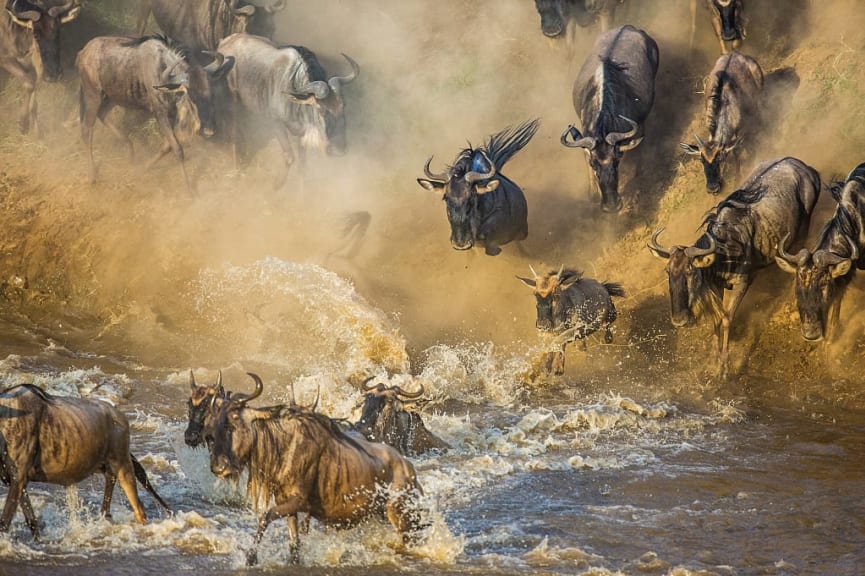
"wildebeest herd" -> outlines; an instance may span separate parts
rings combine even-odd
[[[296,160],[302,169],[307,149],[338,156],[346,151],[344,86],[359,76],[360,65],[343,53],[350,70],[344,76],[328,75],[311,49],[274,43],[274,15],[285,8],[284,0],[253,3],[246,0],[141,0],[137,35],[93,37],[76,56],[80,88],[80,126],[93,180],[98,176],[91,146],[97,118],[132,150],[130,138],[107,117],[114,107],[139,108],[154,116],[164,141],[153,162],[172,152],[179,160],[187,188],[195,187],[185,168],[181,135],[220,136],[230,140],[236,163],[243,159],[243,113],[268,120],[280,145],[286,169],[276,183],[281,186]],[[363,382],[364,404],[358,423],[335,419],[295,402],[265,407],[250,406],[263,392],[263,380],[250,372],[256,390],[250,394],[226,392],[220,376],[214,386],[199,386],[191,374],[186,444],[208,446],[212,473],[233,479],[248,471],[248,495],[268,504],[247,557],[250,564],[257,562],[256,548],[269,524],[284,517],[288,522],[291,561],[299,561],[300,514],[340,528],[377,515],[389,520],[407,545],[420,541],[425,522],[418,498],[423,494],[410,458],[451,447],[427,429],[419,413],[404,408],[425,392]],[[838,206],[811,251],[803,246],[823,183],[818,172],[797,158],[785,157],[764,160],[703,218],[701,235],[689,246],[663,247],[658,229],[647,244],[653,254],[667,261],[671,319],[676,328],[691,325],[704,312],[712,317],[718,342],[720,376],[728,375],[730,330],[734,315],[758,271],[775,263],[794,275],[803,338],[817,341],[831,334],[845,289],[865,260],[865,163],[853,169],[845,181],[828,186]],[[591,187],[599,191],[602,212],[621,212],[618,166],[625,152],[642,144],[655,99],[655,79],[664,50],[647,32],[628,24],[613,28],[617,0],[535,0],[542,32],[552,38],[599,21],[601,29],[573,84],[572,97],[579,126],[569,125],[559,137],[563,146],[585,150]],[[0,393],[0,478],[10,487],[0,524],[7,531],[19,503],[30,531],[38,537],[38,523],[25,486],[30,481],[70,485],[98,471],[107,479],[101,513],[108,517],[114,484],[118,479],[140,522],[147,520],[135,487],[135,478],[167,510],[129,449],[129,426],[121,412],[100,401],[66,399],[25,384]],[[501,246],[528,237],[528,201],[520,186],[501,171],[540,129],[539,118],[494,133],[483,146],[464,148],[443,172],[433,172],[429,158],[417,183],[444,196],[453,249],[468,250],[479,244],[491,256],[501,253]],[[708,193],[719,194],[731,172],[738,182],[759,122],[764,75],[756,59],[737,51],[745,37],[744,0],[705,0],[722,53],[707,77],[703,134],[680,146],[702,162]],[[600,331],[609,344],[617,312],[612,300],[626,295],[620,283],[596,281],[562,265],[559,269],[518,279],[532,288],[536,301],[538,330],[555,334],[555,347],[544,356],[546,372],[564,374],[565,345]],[[82,7],[73,1],[55,6],[40,0],[7,0],[0,22],[0,66],[22,82],[25,94],[19,127],[38,136],[36,79],[60,80],[60,26],[78,17]],[[165,36],[144,34],[151,13]],[[690,0],[694,18],[698,0]]]

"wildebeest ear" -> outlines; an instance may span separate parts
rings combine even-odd
[[[775,260],[780,269],[785,272],[794,274],[797,273],[797,267],[792,265],[783,258],[777,255],[776,254]]]
[[[155,86],[152,87],[158,91],[167,93],[176,92],[184,89],[184,84],[170,83],[172,84],[167,84]]]
[[[476,192],[480,195],[496,190],[500,184],[500,179],[492,179],[487,183],[483,185],[476,185]]]
[[[849,273],[852,263],[852,259],[846,259],[834,265],[830,266],[829,270],[832,278],[836,278],[844,276]]]
[[[536,286],[536,282],[534,279],[530,279],[518,276],[514,276],[525,284],[534,289]]]
[[[573,286],[576,282],[580,280],[580,275],[572,275],[567,277],[560,281],[559,286],[560,290],[566,290]]]
[[[433,191],[439,192],[445,187],[445,183],[427,179],[423,178],[417,178],[417,182],[424,188],[428,190]]]
[[[700,155],[701,153],[699,147],[695,145],[682,142],[680,144],[680,148],[690,155]]]
[[[715,259],[715,253],[705,255],[695,256],[692,261],[693,266],[697,268],[708,268],[714,263]]]

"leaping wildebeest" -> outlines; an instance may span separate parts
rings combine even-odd
[[[40,3],[32,3],[28,0],[4,0],[5,10],[0,16],[0,67],[23,83],[25,94],[19,125],[20,130],[25,134],[32,129],[33,134],[38,137],[40,131],[37,119],[36,85],[39,78],[47,82],[55,82],[61,80],[63,73],[60,56],[60,27],[75,19],[79,14],[81,6],[72,0],[62,5],[45,7]]]
[[[510,127],[492,136],[486,144],[476,148],[470,146],[459,153],[453,164],[444,173],[436,174],[430,171],[431,156],[424,167],[426,178],[417,178],[418,183],[425,189],[443,194],[451,230],[450,243],[455,250],[469,250],[478,242],[484,244],[486,255],[498,255],[501,251],[500,246],[509,242],[523,240],[528,236],[527,205],[525,196],[519,186],[501,173],[506,162],[529,142],[539,127],[540,121],[535,119],[514,127]]]
[[[139,35],[143,35],[151,12],[159,28],[169,37],[197,53],[201,51],[215,51],[223,38],[235,33],[246,33],[271,38],[275,29],[274,14],[285,7],[285,0],[268,0],[261,5],[245,0],[185,0],[181,2],[174,0],[140,0],[137,28]]]
[[[696,144],[681,143],[681,147],[689,154],[698,156],[702,163],[709,193],[716,194],[720,192],[723,182],[723,173],[728,156],[735,160],[737,179],[742,163],[743,147],[749,145],[760,123],[760,98],[762,93],[764,78],[761,67],[753,58],[734,51],[719,57],[708,79],[705,90],[706,99],[704,121],[708,134],[708,140],[704,141],[695,134]]]
[[[416,456],[435,450],[444,451],[450,448],[449,444],[439,438],[427,429],[420,414],[411,410],[406,410],[405,406],[421,397],[424,392],[424,386],[414,392],[407,391],[397,385],[387,386],[383,384],[367,385],[374,377],[369,377],[361,384],[365,395],[360,420],[351,427],[370,441],[383,442],[394,447],[403,455]]]
[[[705,0],[705,4],[710,13],[713,28],[720,45],[722,54],[738,49],[746,36],[744,9],[744,0]],[[690,45],[693,49],[696,30],[697,6],[698,0],[691,0],[690,6],[691,16],[691,24]]]
[[[51,395],[35,386],[24,384],[0,392],[0,472],[4,481],[9,483],[9,490],[0,521],[0,531],[8,531],[20,500],[26,522],[34,537],[39,538],[38,525],[26,492],[28,481],[43,482],[67,486],[75,484],[100,471],[104,476],[106,484],[100,513],[107,518],[111,517],[110,508],[115,482],[119,482],[133,509],[137,521],[143,525],[148,519],[136,489],[136,478],[166,511],[171,511],[148,480],[145,470],[129,451],[129,425],[125,415],[109,403],[96,400]]]
[[[218,373],[217,380],[213,386],[206,385],[201,386],[196,383],[192,369],[189,374],[190,396],[187,405],[188,424],[184,434],[184,441],[187,446],[194,448],[204,443],[209,445],[212,441],[212,432],[215,419],[223,402],[227,400],[228,396],[223,386],[221,369]]]
[[[691,326],[704,311],[712,316],[719,347],[720,377],[725,378],[728,372],[730,327],[737,309],[753,280],[757,271],[774,263],[780,244],[788,239],[791,244],[801,243],[806,237],[813,209],[821,189],[820,176],[816,170],[796,158],[787,157],[760,163],[742,186],[717,205],[704,220],[705,231],[692,246],[662,247],[657,240],[663,228],[654,233],[648,247],[654,255],[667,261],[672,323],[676,327]]]
[[[566,344],[579,340],[585,345],[585,338],[603,328],[605,344],[612,342],[613,336],[611,327],[618,315],[612,297],[625,297],[625,292],[619,283],[599,281],[583,277],[581,272],[562,267],[557,271],[553,271],[540,275],[530,266],[533,278],[516,277],[532,289],[536,299],[537,320],[536,327],[539,331],[555,334],[561,348],[546,355],[545,369],[559,375],[564,373],[565,360],[564,356]]]
[[[233,34],[219,43],[219,52],[236,58],[237,64],[228,75],[228,86],[233,101],[231,121],[235,163],[239,164],[239,128],[238,123],[239,105],[252,113],[269,119],[283,153],[286,172],[276,183],[281,185],[294,161],[291,142],[292,136],[298,140],[297,150],[301,172],[304,168],[307,149],[317,149],[329,155],[342,156],[347,149],[346,136],[345,103],[343,97],[343,86],[355,80],[360,69],[355,61],[343,53],[352,70],[347,76],[328,76],[313,52],[302,46],[278,46],[266,38],[245,34]]]
[[[563,145],[573,148],[583,148],[586,152],[589,168],[590,187],[599,187],[601,196],[601,209],[605,212],[619,212],[623,204],[619,194],[619,178],[618,167],[623,153],[638,146],[644,138],[644,124],[653,106],[655,94],[655,78],[659,63],[658,45],[648,34],[628,24],[601,34],[584,62],[573,87],[573,104],[582,125],[582,132],[572,125],[565,130],[560,139]]]
[[[388,444],[366,441],[358,435],[345,433],[337,422],[313,410],[292,404],[265,408],[253,408],[247,404],[261,395],[263,387],[260,379],[250,373],[256,383],[256,390],[250,395],[234,393],[222,405],[215,421],[210,470],[219,477],[237,479],[244,468],[249,470],[248,491],[276,503],[260,518],[252,549],[246,554],[249,565],[257,563],[257,548],[269,524],[280,518],[287,518],[291,562],[298,563],[299,557],[298,514],[304,511],[325,524],[342,528],[351,527],[372,516],[385,518],[395,527],[406,544],[413,543],[422,527],[418,499],[422,493],[413,465]]]
[[[149,164],[149,168],[170,151],[178,158],[187,187],[192,190],[193,186],[187,173],[183,150],[178,137],[179,133],[195,134],[200,130],[207,137],[214,133],[213,91],[224,76],[234,66],[234,60],[217,53],[211,53],[215,60],[205,68],[189,63],[181,49],[160,36],[128,37],[102,36],[90,40],[77,55],[76,64],[80,78],[80,114],[82,138],[88,150],[91,179],[96,179],[96,166],[92,151],[93,129],[97,118],[110,128],[114,135],[126,143],[131,155],[132,143],[128,136],[106,119],[107,114],[116,106],[145,110],[154,116],[165,143]]]
[[[833,186],[831,190],[837,204],[834,215],[822,228],[813,250],[802,249],[794,255],[788,254],[785,248],[786,238],[782,240],[775,260],[783,270],[795,274],[795,292],[803,339],[815,341],[831,337],[838,322],[841,300],[857,269],[865,269],[865,162],[856,167],[847,177],[845,182]]]

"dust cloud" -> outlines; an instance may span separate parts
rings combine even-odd
[[[266,257],[316,264],[349,279],[358,293],[395,320],[413,356],[438,343],[486,342],[519,352],[535,341],[533,298],[514,276],[562,264],[584,270],[587,276],[623,283],[629,297],[621,301],[615,348],[590,347],[589,359],[573,369],[611,374],[667,370],[684,356],[714,354],[708,327],[679,335],[668,325],[664,267],[643,247],[654,229],[665,225],[664,243],[686,243],[695,239],[702,216],[718,199],[705,194],[701,168],[681,154],[677,145],[700,128],[702,82],[719,52],[705,9],[698,7],[695,50],[691,51],[688,0],[628,0],[618,7],[615,24],[631,23],[647,31],[659,44],[661,57],[656,100],[644,143],[621,161],[624,213],[603,215],[589,189],[583,152],[564,148],[557,142],[564,127],[577,121],[571,99],[572,82],[599,29],[579,28],[574,47],[544,39],[532,1],[371,2],[364,0],[289,1],[277,20],[276,41],[312,48],[330,74],[344,74],[348,67],[340,52],[360,63],[361,76],[345,88],[349,151],[343,158],[311,156],[304,180],[293,170],[285,187],[274,191],[273,182],[283,169],[276,141],[270,141],[247,165],[236,171],[227,144],[197,140],[186,144],[189,165],[198,182],[197,194],[187,194],[176,160],[168,156],[149,172],[141,167],[160,142],[153,125],[130,113],[124,122],[132,130],[138,154],[131,163],[106,129],[97,128],[95,144],[101,179],[91,186],[77,128],[77,80],[69,73],[63,85],[40,85],[40,113],[50,130],[41,142],[17,134],[12,117],[2,120],[4,175],[4,290],[9,306],[36,316],[76,317],[113,336],[112,344],[169,356],[197,330],[189,289],[205,268],[253,263]],[[862,159],[856,156],[865,137],[860,88],[864,76],[855,65],[865,49],[859,31],[865,19],[855,0],[792,0],[779,9],[775,2],[749,2],[749,35],[741,50],[756,57],[767,73],[792,68],[799,86],[780,85],[767,104],[776,112],[745,169],[771,156],[794,155],[816,167],[826,179],[843,176]],[[543,124],[535,137],[502,171],[524,188],[529,204],[529,238],[519,246],[509,243],[498,257],[451,250],[443,201],[415,183],[430,155],[434,172],[451,162],[467,141],[477,145],[503,128],[538,116]],[[733,355],[762,353],[766,367],[778,368],[781,354],[798,353],[797,373],[808,372],[822,356],[801,341],[793,312],[791,280],[773,269],[746,300],[738,328],[734,328]],[[65,67],[71,71],[75,52],[93,35],[132,32],[136,3],[92,0],[64,33]],[[340,233],[344,217],[359,210],[372,216],[367,232],[349,259]],[[812,224],[812,237],[834,209],[826,194]],[[842,311],[847,316],[860,306],[862,290],[852,289]],[[2,99],[12,104],[21,94],[12,80],[5,80]],[[862,348],[862,339],[845,331],[846,345]],[[763,361],[752,359],[739,367],[756,371]],[[763,332],[744,324],[772,320]]]

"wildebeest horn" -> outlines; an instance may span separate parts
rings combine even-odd
[[[39,10],[27,10],[17,11],[13,2],[11,5],[7,6],[7,12],[17,20],[20,20],[19,25],[27,25],[26,22],[38,22],[42,16],[42,12]]]
[[[264,10],[269,13],[279,12],[285,8],[285,0],[277,0],[271,4],[264,6]]]
[[[434,181],[443,183],[447,182],[449,178],[449,173],[445,172],[439,174],[435,174],[430,171],[430,166],[433,156],[431,156],[426,163],[424,167],[424,172],[427,178]]]
[[[788,263],[790,266],[797,267],[805,263],[809,253],[808,250],[804,248],[799,251],[795,257],[786,252],[785,246],[791,234],[787,233],[779,244],[777,250],[778,256]]]
[[[638,129],[638,124],[625,116],[619,115],[620,118],[632,126],[628,132],[610,132],[605,138],[605,140],[609,145],[614,146],[625,140],[632,138],[636,133]]]
[[[484,173],[472,171],[465,174],[464,178],[469,184],[482,180],[488,179],[492,177],[496,174],[496,167],[489,158],[486,152],[480,149],[480,153],[490,166],[490,170],[488,172]]]
[[[360,71],[360,67],[354,60],[344,53],[341,53],[343,57],[347,60],[353,70],[348,76],[334,76],[329,79],[328,83],[332,89],[337,90],[339,85],[349,83],[356,79]]]
[[[856,262],[859,257],[859,249],[857,244],[853,239],[848,236],[845,236],[851,248],[851,258],[850,256],[851,261]]]
[[[392,386],[391,389],[395,391],[399,395],[406,399],[416,399],[422,396],[424,392],[424,387],[422,383],[419,390],[415,392],[409,392],[403,389],[397,385]]]
[[[221,67],[225,60],[225,56],[221,53],[217,51],[211,51],[203,50],[202,53],[213,58],[212,62],[203,68],[207,72],[211,74],[215,72]]]
[[[321,100],[327,98],[331,91],[331,89],[327,82],[319,80],[311,82],[300,88],[291,94],[300,99],[304,99],[310,95],[314,96],[317,100]]]
[[[248,372],[246,373],[255,381],[256,387],[255,391],[251,395],[235,394],[233,401],[242,406],[246,404],[246,403],[259,397],[263,390],[263,383],[259,376],[254,373]]]
[[[376,376],[371,376],[367,378],[361,383],[361,387],[364,392],[368,392],[374,390],[377,386],[378,385],[369,386],[367,385],[368,383],[376,378]]]
[[[562,264],[561,263],[559,271],[556,274],[556,278],[557,280],[561,280],[564,269],[564,265]]]
[[[813,260],[816,265],[822,268],[836,265],[846,259],[834,253],[824,250],[818,250],[813,255]]]
[[[690,246],[684,250],[686,256],[690,259],[705,256],[712,254],[716,251],[717,245],[714,236],[707,234],[710,244],[708,248],[699,248],[695,246]]]
[[[222,371],[218,369],[217,380],[215,386],[217,393],[221,393],[223,389],[223,382]]]
[[[530,263],[529,265],[530,271],[531,271],[535,280],[539,277],[535,270],[534,269]]]
[[[666,229],[663,226],[653,233],[651,240],[647,245],[656,255],[660,256],[665,259],[670,259],[670,251],[659,244],[657,240],[658,236]]]
[[[567,147],[574,148],[585,148],[591,151],[596,145],[596,138],[589,136],[582,136],[575,126],[571,125],[570,124],[560,137],[561,144]],[[567,138],[570,135],[572,142],[568,142]]]
[[[53,18],[57,18],[72,9],[74,5],[74,0],[69,0],[71,1],[63,5],[50,7],[47,11],[48,15]]]
[[[315,412],[316,409],[320,398],[320,383],[317,388],[316,395],[314,400],[310,407],[307,408],[312,412]]]
[[[196,384],[193,371],[194,370],[190,369],[189,374],[189,384],[191,389],[194,390],[196,386]]]
[[[729,6],[732,1],[733,0],[715,0],[718,5],[724,7],[725,7]]]
[[[253,15],[256,9],[255,5],[247,4],[242,7],[238,7],[240,3],[240,0],[230,0],[229,7],[232,14],[239,16],[244,16],[248,17]]]

